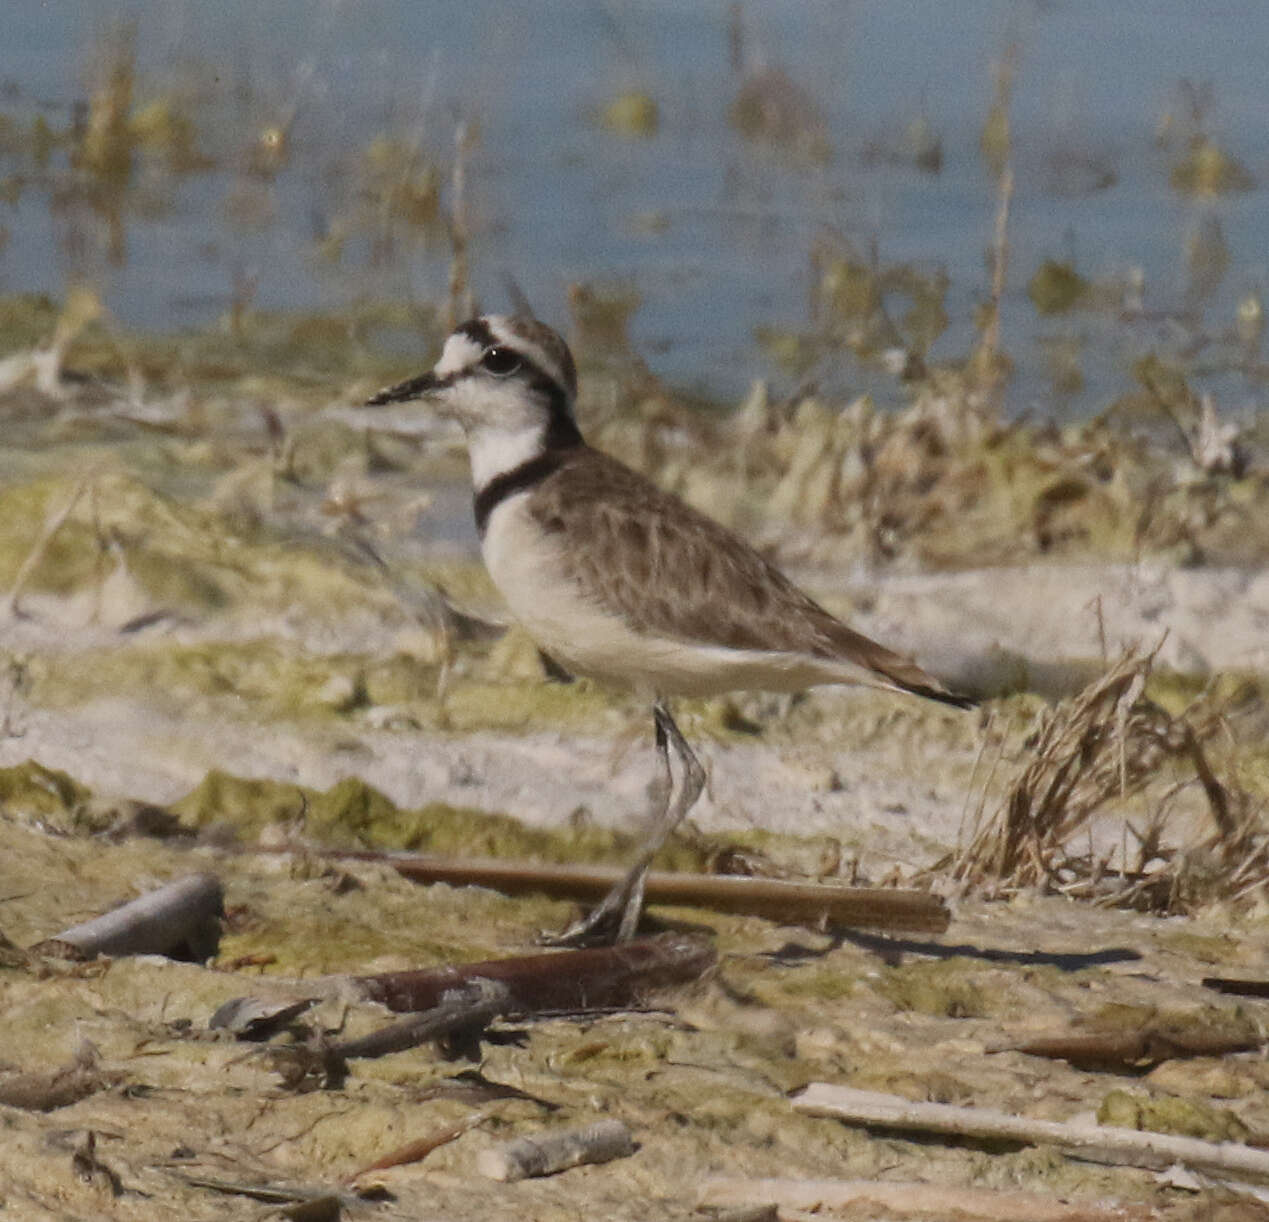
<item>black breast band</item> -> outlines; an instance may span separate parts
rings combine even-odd
[[[474,495],[474,516],[479,535],[483,538],[491,515],[495,508],[505,500],[513,495],[532,488],[559,469],[568,454],[565,449],[549,449],[543,453],[491,479]]]

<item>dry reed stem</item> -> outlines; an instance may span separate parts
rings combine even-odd
[[[1084,691],[1049,712],[1030,743],[1030,754],[993,815],[976,821],[968,844],[944,863],[965,886],[1000,893],[1034,886],[1126,905],[1172,910],[1201,898],[1235,898],[1269,883],[1269,837],[1243,792],[1220,782],[1201,745],[1216,733],[1222,718],[1204,697],[1194,702],[1184,714],[1175,718],[1143,695],[1157,648],[1147,654],[1133,647]],[[1141,832],[1127,822],[1117,865],[1112,852],[1099,859],[1094,848],[1091,823],[1109,805],[1147,790],[1168,760],[1187,770],[1187,777],[1154,802]],[[1173,798],[1181,789],[1196,782],[1203,791],[1214,829],[1210,836],[1180,849],[1164,843]],[[1130,860],[1127,832],[1137,838],[1135,860]],[[1087,835],[1087,846],[1078,851],[1071,847],[1076,838]]]
[[[20,602],[22,594],[32,575],[47,553],[55,537],[67,522],[85,493],[92,484],[93,474],[80,480],[63,506],[47,520],[44,528],[20,567],[6,601],[6,612],[10,619],[20,618],[23,614]]]
[[[469,276],[468,245],[470,229],[467,211],[466,184],[466,163],[472,142],[468,124],[464,121],[458,121],[454,135],[455,153],[452,171],[452,190],[450,235],[452,248],[448,290],[447,330],[451,330],[462,320],[471,316],[474,308]]]

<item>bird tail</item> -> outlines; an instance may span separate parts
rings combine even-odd
[[[842,654],[871,671],[884,681],[887,685],[906,692],[963,709],[975,707],[979,702],[976,698],[950,690],[914,662],[843,625],[839,625],[839,630],[835,644]]]

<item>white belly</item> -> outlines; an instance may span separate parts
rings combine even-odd
[[[571,672],[634,688],[645,696],[710,695],[739,690],[796,691],[822,683],[877,683],[875,678],[850,665],[798,654],[735,649],[636,633],[594,596],[588,596],[566,575],[560,562],[562,539],[543,535],[527,514],[525,494],[510,498],[493,510],[482,546],[485,564],[517,620],[544,651]]]

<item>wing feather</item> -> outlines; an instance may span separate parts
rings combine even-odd
[[[530,501],[530,511],[545,532],[560,532],[586,545],[567,548],[561,557],[568,576],[592,597],[621,614],[634,632],[737,649],[796,654],[851,663],[906,691],[964,707],[974,702],[948,691],[912,661],[849,628],[816,603],[738,536],[610,457],[585,446],[538,486]]]

